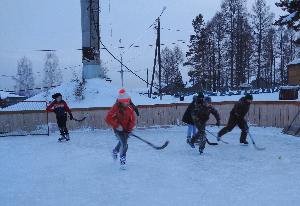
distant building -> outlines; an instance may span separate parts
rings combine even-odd
[[[288,85],[300,85],[300,58],[298,59],[296,59],[287,65],[288,73]]]
[[[0,91],[0,108],[2,108],[18,103],[20,101],[24,101],[26,98],[27,97],[21,96],[14,94],[8,92]]]
[[[279,100],[297,100],[298,98],[299,86],[282,86],[281,88],[280,86],[279,96]]]
[[[240,89],[246,91],[251,90],[252,89],[252,85],[247,83],[244,83],[240,85],[239,88]]]

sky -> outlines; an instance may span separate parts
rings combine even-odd
[[[60,61],[60,65],[64,81],[69,81],[73,78],[73,73],[81,73],[81,52],[77,49],[81,48],[81,23],[80,0],[1,0],[0,7],[0,89],[13,89],[14,82],[11,77],[2,77],[1,75],[13,76],[16,75],[18,59],[24,56],[28,57],[33,63],[33,68],[37,86],[39,86],[43,77],[43,63],[45,60],[45,53],[35,50],[46,49],[55,49]],[[187,48],[186,45],[176,40],[183,40],[188,43],[189,36],[193,31],[191,23],[193,18],[197,15],[201,13],[207,22],[219,10],[222,0],[111,0],[101,1],[101,39],[112,52],[118,57],[122,54],[125,64],[139,75],[146,79],[146,69],[152,70],[154,54],[154,48],[148,45],[155,43],[155,32],[152,28],[147,29],[154,21],[161,12],[164,6],[167,8],[161,18],[162,35],[161,39],[161,43],[171,47],[176,43],[185,52]],[[101,50],[101,58],[109,71],[108,75],[112,78],[114,84],[121,87],[120,71],[120,64],[111,58],[105,50]],[[125,87],[132,88],[146,85],[129,73],[125,73]],[[270,5],[273,12],[278,15],[282,11],[273,4],[278,0],[266,0]],[[249,9],[255,0],[248,0]],[[187,80],[187,71],[182,71],[185,80]],[[129,48],[132,43],[138,46]],[[123,46],[126,48],[120,50],[118,46]],[[120,38],[122,43],[119,43]]]

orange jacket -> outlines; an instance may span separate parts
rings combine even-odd
[[[111,126],[114,129],[119,128],[117,127],[122,126],[125,132],[131,132],[135,126],[135,119],[134,110],[131,106],[123,107],[116,103],[111,109],[108,113],[105,120],[106,120],[107,124]]]

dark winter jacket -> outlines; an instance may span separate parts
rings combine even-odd
[[[242,97],[234,106],[233,109],[232,109],[230,114],[234,116],[238,119],[243,119],[246,115],[248,112],[250,107],[250,103],[247,102],[245,98],[246,97]]]
[[[191,114],[193,120],[196,125],[200,124],[201,125],[205,124],[209,119],[210,114],[213,114],[218,123],[220,122],[220,117],[218,112],[214,107],[210,106],[209,107],[206,103],[200,102],[202,103],[197,103],[196,102],[195,107]]]
[[[71,115],[72,114],[70,109],[65,101],[63,100],[59,102],[58,103],[55,99],[48,107],[47,105],[47,111],[49,112],[53,112],[57,115],[55,116],[63,116],[67,114],[68,112]]]
[[[195,108],[195,101],[191,102],[193,103],[190,103],[183,116],[182,121],[187,124],[194,125],[194,124],[191,114],[192,112]]]

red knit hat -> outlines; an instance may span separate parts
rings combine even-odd
[[[127,94],[125,89],[121,89],[120,91],[119,89],[119,95],[117,99],[118,102],[121,103],[129,103],[131,99],[129,95]]]

